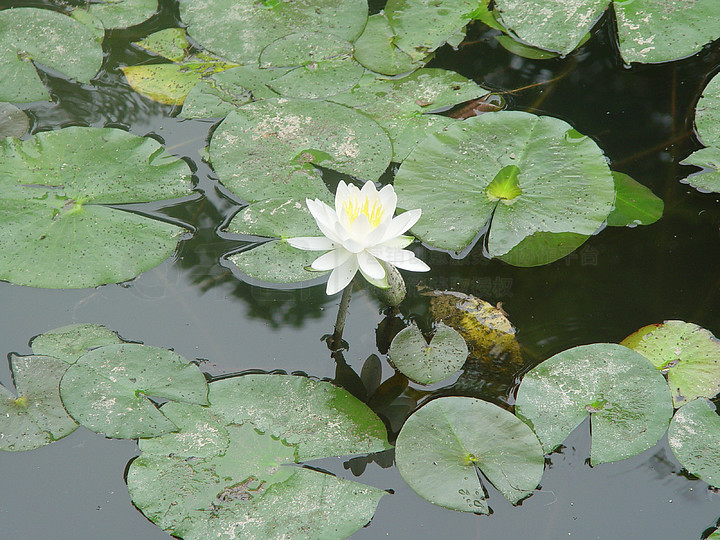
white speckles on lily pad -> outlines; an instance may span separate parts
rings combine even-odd
[[[668,432],[668,441],[673,454],[687,471],[699,477],[714,487],[720,487],[720,447],[717,442],[720,438],[720,419],[712,403],[704,399],[696,399],[681,407],[675,414],[670,424]]]

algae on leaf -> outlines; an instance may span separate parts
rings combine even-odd
[[[156,141],[133,135],[118,129],[70,127],[56,131],[40,133],[24,142],[10,137],[0,142],[0,278],[21,285],[50,288],[81,288],[126,281],[166,260],[176,248],[181,234],[187,230],[175,225],[109,206],[154,201],[185,196],[191,193],[189,168],[185,162],[166,153]]]

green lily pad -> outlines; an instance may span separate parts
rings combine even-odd
[[[27,115],[21,110],[9,103],[0,102],[0,139],[8,137],[22,137],[29,129],[29,120]]]
[[[76,9],[86,11],[100,20],[105,28],[125,28],[139,24],[148,19],[158,10],[158,0],[100,0],[86,3],[88,5]]]
[[[503,111],[483,114],[452,125],[442,132],[430,136],[420,143],[400,167],[394,182],[400,208],[422,208],[423,215],[412,230],[420,239],[434,247],[460,252],[469,246],[488,223],[487,250],[491,258],[506,255],[524,239],[536,233],[573,233],[577,235],[591,235],[601,227],[613,207],[615,196],[614,183],[602,152],[592,140],[576,131],[561,120],[524,113]],[[506,176],[514,178],[518,189],[504,194],[488,188]]]
[[[467,397],[443,397],[431,401],[408,418],[398,436],[396,444],[396,463],[401,476],[416,493],[432,503],[454,510],[486,514],[490,512],[477,469],[513,504],[530,495],[541,479],[544,467],[544,458],[542,448],[536,436],[523,422],[507,411],[490,403]]]
[[[394,44],[412,58],[415,62],[423,60],[429,54],[446,43],[456,47],[464,38],[465,27],[470,21],[469,14],[476,9],[478,4],[477,0],[448,0],[441,2],[426,0],[388,0],[384,12],[395,35]]]
[[[385,13],[381,12],[368,17],[367,24],[363,32],[354,43],[354,57],[364,67],[375,72],[387,75],[396,75],[409,72],[422,66],[422,62],[415,62],[412,57],[400,49],[395,44],[396,37]]]
[[[249,250],[240,252],[229,256],[228,260],[234,264],[241,272],[252,278],[269,283],[296,283],[305,282],[328,273],[320,271],[310,273],[307,269],[318,256],[317,252],[299,250],[290,246],[285,240],[274,240],[262,244]]]
[[[406,328],[397,334],[390,345],[389,354],[393,364],[397,369],[409,378],[422,384],[429,384],[440,381],[457,372],[461,369],[468,355],[468,348],[463,337],[457,331],[440,322],[429,345],[418,328],[413,325]]]
[[[591,451],[591,464],[597,464],[621,460],[641,453],[656,444],[666,431],[672,412],[672,402],[664,378],[642,355],[620,345],[607,343],[600,343],[576,347],[564,351],[541,363],[525,375],[519,387],[516,402],[516,414],[533,428],[547,453],[559,446],[576,427],[589,415],[591,419],[592,446]]]
[[[262,69],[245,66],[240,66],[206,76],[190,90],[184,100],[181,115],[186,118],[204,118],[223,117],[237,108],[251,101],[270,98],[279,96],[267,85],[271,80],[287,70],[279,69]]]
[[[220,380],[211,383],[209,399],[215,412],[229,423],[251,422],[260,430],[271,434],[297,446],[298,460],[303,461],[341,455],[377,452],[390,448],[385,427],[381,420],[363,403],[346,391],[327,382],[316,381],[303,377],[284,375],[247,375],[240,377]]]
[[[272,42],[289,34],[300,32],[322,32],[331,33],[350,42],[360,35],[367,21],[367,2],[363,0],[316,0],[312,2],[299,2],[287,0],[210,0],[201,3],[191,0],[180,0],[180,16],[187,25],[190,35],[209,51],[244,65],[256,65],[263,49]]]
[[[706,540],[720,540],[720,528],[718,529],[716,529],[713,533],[708,536]]]
[[[226,61],[221,58],[203,53],[197,54],[190,53],[190,44],[186,37],[184,28],[169,28],[152,34],[145,39],[135,43],[139,47],[155,53],[175,62],[170,64],[156,64],[129,66],[121,68],[129,84],[135,91],[161,103],[173,105],[182,105],[189,92],[204,79],[217,73],[238,66],[238,64]]]
[[[507,253],[497,258],[509,264],[520,267],[531,267],[545,265],[567,256],[587,241],[589,235],[573,233],[555,233],[542,231],[534,233],[524,239]]]
[[[315,32],[303,32],[285,36],[267,46],[262,52],[260,58],[260,67],[265,69],[274,68],[291,68],[285,73],[272,79],[268,84],[273,90],[284,96],[298,98],[325,98],[349,90],[358,82],[365,70],[353,57],[353,47],[351,43],[331,34]]]
[[[705,169],[687,177],[684,181],[698,190],[702,192],[711,192],[720,193],[720,148],[713,146],[696,151],[679,163],[686,165],[694,165]]]
[[[75,363],[79,358],[91,350],[102,346],[122,343],[124,342],[117,333],[101,325],[93,324],[74,324],[55,329],[44,333],[33,338],[30,344],[34,354],[51,356],[71,364]]]
[[[625,174],[617,172],[612,173],[615,182],[616,194],[615,207],[606,220],[609,226],[626,226],[633,227],[639,225],[650,225],[662,217],[664,206],[663,200],[656,196],[651,190]]]
[[[40,133],[29,140],[7,139],[0,141],[0,239],[0,278],[21,285],[52,288],[83,288],[128,280],[166,260],[174,251],[185,228],[103,205],[147,202],[189,195],[191,190],[188,166],[185,162],[166,153],[156,141],[116,129],[71,127],[56,131]]]
[[[210,384],[210,407],[170,403],[162,407],[163,412],[179,427],[179,431],[138,442],[143,454],[130,465],[127,481],[133,502],[152,521],[175,536],[187,539],[201,539],[233,535],[239,538],[345,538],[365,525],[372,516],[383,491],[308,469],[289,466],[304,457],[364,452],[369,448],[388,448],[383,423],[363,404],[344,391],[329,384],[299,377],[271,375],[249,375],[216,381]]]
[[[720,9],[714,0],[701,0],[690,2],[683,0],[672,0],[661,2],[654,0],[581,0],[574,2],[559,0],[496,0],[495,5],[502,23],[523,41],[533,46],[565,54],[575,50],[609,5],[613,5],[617,22],[621,54],[625,62],[664,62],[688,56],[700,50],[702,46],[720,36]]]
[[[0,450],[11,451],[22,451],[35,449],[60,439],[73,432],[79,426],[67,413],[60,398],[59,383],[69,365],[64,361],[46,356],[19,356],[12,354],[10,358],[10,364],[17,393],[17,397],[0,384]]]
[[[11,8],[0,11],[0,67],[4,75],[0,78],[0,101],[24,103],[50,99],[50,95],[40,79],[33,62],[53,69],[82,83],[89,83],[90,79],[97,73],[102,63],[102,49],[100,43],[103,36],[98,37],[94,31],[70,17],[54,11],[31,8]]]
[[[393,161],[402,162],[418,143],[432,133],[438,132],[457,121],[449,117],[426,113],[448,108],[462,102],[477,98],[489,92],[458,73],[436,68],[424,68],[402,78],[384,78],[367,72],[350,92],[331,97],[331,101],[355,108],[370,116],[387,131],[393,145]]]
[[[720,77],[714,76],[704,89],[695,109],[695,123],[700,140],[706,147],[716,146],[720,146],[720,104]]]
[[[646,326],[624,339],[621,344],[634,350],[646,357],[656,368],[666,374],[675,406],[678,407],[699,397],[711,398],[720,393],[720,341],[709,331],[694,324],[681,321],[673,320]]]
[[[715,409],[715,405],[704,399],[695,399],[682,407],[676,412],[670,424],[668,432],[668,442],[673,453],[680,463],[687,471],[703,480],[714,487],[720,487],[720,448],[717,443],[720,438],[720,418]]]
[[[296,99],[292,100],[277,98],[248,104],[230,113],[214,132],[210,145],[210,158],[221,183],[242,199],[251,202],[272,198],[296,197],[301,193],[315,193],[324,189],[324,183],[312,165],[317,165],[369,180],[377,180],[390,163],[391,144],[383,129],[374,121],[363,114],[347,107],[328,102]]]
[[[195,364],[190,363],[174,352],[164,349],[136,344],[119,344],[105,346],[88,352],[67,370],[60,384],[60,391],[65,408],[72,417],[87,428],[110,437],[125,438],[154,437],[177,429],[174,423],[165,417],[150,400],[147,396],[201,405],[207,404],[207,384],[204,376]]]

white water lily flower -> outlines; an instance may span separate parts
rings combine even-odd
[[[413,241],[412,237],[402,235],[417,222],[421,215],[421,209],[411,210],[393,218],[397,202],[397,197],[392,186],[387,185],[378,192],[373,182],[367,182],[361,189],[340,180],[336,194],[334,210],[322,201],[306,199],[307,206],[325,237],[301,237],[287,239],[288,243],[298,249],[314,251],[328,251],[313,262],[310,268],[320,271],[332,270],[326,289],[328,296],[337,293],[349,284],[358,270],[372,284],[381,287],[387,287],[387,275],[381,261],[396,267],[413,271],[427,271],[431,269],[410,251],[403,249]]]

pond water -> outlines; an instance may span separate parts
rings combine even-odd
[[[536,268],[518,268],[484,258],[479,244],[462,260],[421,247],[416,253],[433,268],[427,275],[406,275],[409,294],[401,316],[422,321],[427,318],[428,302],[417,287],[462,291],[501,305],[517,329],[525,364],[495,373],[481,373],[472,383],[472,395],[496,403],[511,403],[522,373],[555,353],[583,343],[617,342],[644,325],[670,319],[686,320],[720,334],[720,196],[702,193],[679,181],[695,169],[678,163],[700,145],[693,132],[692,112],[704,85],[720,68],[720,43],[711,44],[693,57],[662,65],[622,66],[611,27],[605,20],[585,46],[562,60],[527,60],[506,52],[480,24],[472,26],[460,49],[442,48],[431,65],[457,71],[487,88],[504,92],[509,108],[558,117],[595,139],[616,170],[627,173],[663,198],[666,212],[660,221],[648,227],[606,229],[564,260]],[[177,22],[177,6],[163,0],[161,13],[138,27],[112,33],[103,72],[94,87],[79,88],[51,76],[48,82],[57,101],[27,105],[36,132],[71,125],[123,127],[138,135],[152,135],[191,164],[200,197],[156,210],[161,214],[198,227],[172,259],[128,283],[81,290],[45,290],[0,283],[2,310],[0,341],[4,351],[29,355],[28,341],[35,335],[69,324],[87,322],[105,325],[127,339],[174,350],[189,359],[200,358],[202,370],[214,375],[252,370],[298,372],[343,383],[348,375],[337,367],[321,337],[332,332],[339,296],[327,298],[322,285],[297,290],[264,288],[232,271],[222,255],[247,244],[217,231],[241,206],[218,182],[200,156],[214,122],[176,119],[174,108],[155,103],[131,91],[117,68],[145,60],[129,43]],[[311,466],[394,492],[381,500],[373,521],[353,538],[463,538],[698,539],[720,519],[720,495],[705,483],[685,473],[663,438],[657,446],[629,460],[591,467],[588,463],[590,440],[587,420],[576,430],[560,451],[550,455],[539,490],[515,508],[490,486],[491,516],[458,513],[434,506],[417,496],[403,481],[387,456],[371,464],[356,478],[345,459],[322,459]],[[123,477],[129,461],[139,453],[135,442],[110,440],[82,428],[67,438],[35,451],[0,455],[0,538],[168,538],[132,506]],[[378,353],[375,330],[385,317],[379,302],[364,287],[354,293],[344,335],[347,363],[358,374],[367,356]],[[7,365],[0,368],[0,383],[12,385]],[[384,363],[383,380],[395,372]]]

